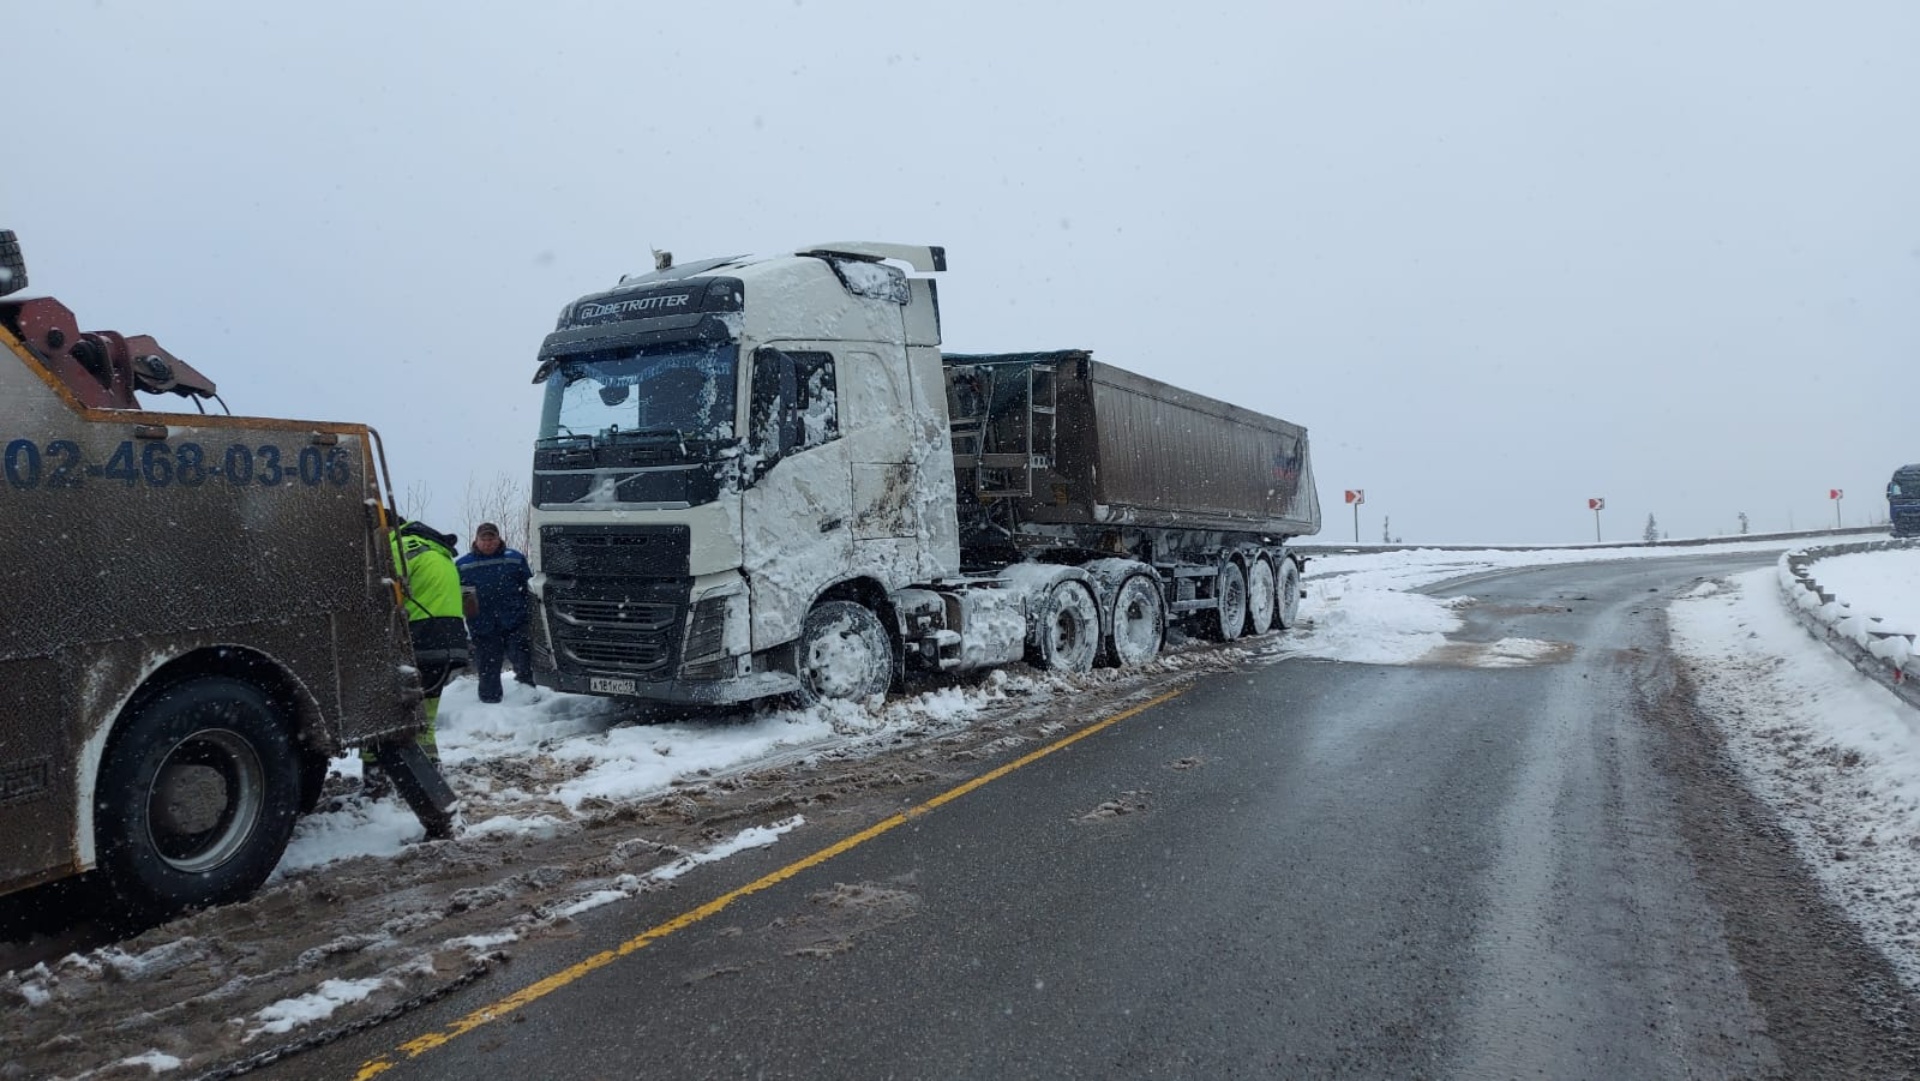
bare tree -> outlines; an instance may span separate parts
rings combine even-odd
[[[498,526],[503,540],[508,546],[524,551],[527,546],[530,524],[530,502],[527,482],[500,471],[490,481],[471,476],[467,483],[462,508],[464,523],[463,537],[471,538],[473,530],[482,522],[492,522]]]
[[[397,514],[410,517],[422,514],[432,505],[433,495],[431,486],[428,482],[416,478],[408,483],[401,495],[399,506],[393,509]]]

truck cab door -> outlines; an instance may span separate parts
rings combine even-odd
[[[914,506],[921,487],[912,444],[918,429],[912,389],[904,352],[888,349],[885,354],[872,351],[849,351],[845,356],[845,406],[849,432],[854,542],[863,553],[862,561],[891,562],[906,547],[897,542],[917,537]]]
[[[827,587],[852,575],[853,551],[849,440],[842,437],[841,376],[832,351],[802,343],[782,343],[780,347],[756,350],[749,403],[749,461],[742,501],[742,566],[749,583],[752,649],[763,650],[796,638],[814,598]]]

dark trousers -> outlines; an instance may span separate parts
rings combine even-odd
[[[473,635],[474,660],[479,682],[479,700],[486,703],[496,703],[502,701],[503,691],[501,676],[503,660],[511,664],[517,681],[527,685],[532,683],[529,640],[524,625],[511,631]]]

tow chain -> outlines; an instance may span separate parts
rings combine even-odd
[[[481,956],[462,975],[447,983],[403,1001],[384,1011],[253,1055],[238,1062],[199,1075],[194,1081],[225,1081],[277,1063],[286,1058],[315,1049],[397,1019],[410,1012],[454,993],[488,974],[495,963],[506,961],[506,955],[496,952]]]

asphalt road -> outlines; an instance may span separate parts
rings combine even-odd
[[[279,1064],[269,1076],[631,1078],[1913,1077],[1913,1002],[1818,896],[1767,816],[1734,782],[1664,655],[1663,601],[1701,576],[1771,558],[1719,555],[1502,573],[1441,591],[1478,599],[1440,662],[1390,667],[1289,659],[1211,678],[933,807],[897,820],[898,805],[864,804],[814,819],[776,845],[696,870],[674,888],[583,914],[574,937],[522,944],[503,972],[390,1023]],[[1485,667],[1498,639],[1559,643],[1520,667]]]

